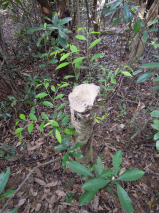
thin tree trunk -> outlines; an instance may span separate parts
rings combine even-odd
[[[47,18],[52,19],[52,14],[49,2],[47,1],[49,0],[37,0],[39,4],[40,10],[43,17],[44,18],[45,17],[49,17]],[[46,19],[45,22],[48,24],[52,24],[52,22]]]

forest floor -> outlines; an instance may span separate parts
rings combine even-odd
[[[98,97],[96,103],[99,109],[99,116],[104,115],[109,109],[109,115],[106,120],[100,123],[96,123],[93,130],[93,161],[91,165],[96,163],[98,156],[100,156],[104,165],[104,169],[112,168],[112,158],[114,153],[119,150],[122,150],[122,171],[134,168],[142,169],[145,173],[140,180],[129,182],[122,182],[122,187],[126,190],[132,201],[135,213],[159,213],[159,195],[156,194],[159,192],[159,152],[156,150],[153,139],[153,134],[155,133],[149,124],[143,133],[135,138],[128,149],[125,149],[130,137],[138,130],[143,127],[149,116],[150,110],[156,105],[157,99],[152,97],[150,93],[151,85],[151,80],[138,84],[130,77],[122,76],[119,88],[114,96],[109,95],[107,101],[101,101]],[[79,175],[71,171],[67,166],[65,171],[62,169],[61,160],[42,168],[43,170],[38,169],[31,175],[23,186],[9,203],[8,208],[2,213],[6,213],[10,209],[18,205],[19,206],[18,213],[25,213],[33,212],[44,213],[59,212],[59,206],[63,213],[69,212],[78,212],[82,213],[91,212],[97,212],[102,213],[106,212],[119,213],[127,212],[122,208],[118,198],[117,193],[113,191],[113,195],[105,188],[97,193],[91,203],[85,206],[79,207],[79,198],[84,191],[82,188],[84,182]],[[4,172],[9,165],[11,173],[5,190],[13,189],[16,190],[21,183],[35,166],[53,159],[62,158],[63,152],[53,150],[58,143],[55,137],[46,136],[50,129],[48,125],[40,134],[38,123],[30,135],[26,129],[22,133],[22,138],[20,143],[18,136],[14,135],[15,127],[15,114],[7,121],[0,120],[0,145],[6,143],[12,147],[16,147],[15,151],[18,158],[10,158],[8,161],[0,158],[0,172]],[[123,38],[111,34],[106,36],[101,36],[102,40],[100,44],[98,52],[103,52],[105,56],[100,63],[108,65],[109,69],[114,71],[122,64],[126,64],[130,53],[123,54],[125,45]],[[46,70],[52,79],[55,77],[55,66],[48,65],[47,70],[44,68],[39,69],[40,61],[35,61],[28,65],[28,59],[21,58],[16,61],[14,66],[22,66],[21,73],[33,74],[41,76],[46,74]],[[137,108],[139,101],[146,106],[137,117],[134,129],[129,131],[129,123]],[[67,81],[71,84],[65,88],[61,88],[59,92],[66,95],[61,100],[56,102],[58,107],[63,102],[68,103],[68,94],[72,92],[73,82]],[[36,113],[37,119],[43,111],[48,115],[52,115],[54,109],[39,105],[36,109]],[[19,112],[28,116],[32,105],[29,104]],[[99,85],[97,77],[98,74],[96,70],[92,74],[93,83]],[[86,74],[84,69],[78,84],[82,83]],[[133,66],[134,72],[141,65],[141,61]],[[0,209],[7,201],[7,199],[3,199],[0,204]],[[70,115],[69,103],[64,110]],[[23,127],[26,123],[20,122],[18,127]],[[24,84],[19,83],[20,92]],[[69,203],[70,199],[73,202]]]

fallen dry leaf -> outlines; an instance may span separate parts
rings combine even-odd
[[[34,181],[40,185],[43,186],[47,185],[46,184],[44,181],[38,178],[34,178],[36,179]]]
[[[58,190],[56,192],[57,195],[62,196],[66,196],[66,193],[62,192],[64,191]]]

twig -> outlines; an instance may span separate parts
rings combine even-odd
[[[57,159],[51,160],[42,164],[37,166],[32,170],[31,171],[24,180],[19,186],[8,200],[1,210],[0,209],[0,213],[2,213],[7,206],[11,200],[15,195],[22,187],[28,179],[33,172],[38,168],[42,166],[43,166],[53,163],[57,161],[60,161],[62,159],[58,158]]]

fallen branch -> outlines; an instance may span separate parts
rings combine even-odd
[[[19,186],[8,200],[1,210],[0,209],[0,213],[2,213],[7,206],[11,200],[15,195],[22,187],[28,179],[33,172],[38,168],[42,166],[43,166],[53,163],[57,161],[60,161],[62,159],[58,158],[57,159],[51,160],[42,164],[37,166],[32,170],[31,171],[24,180]]]

